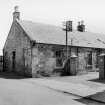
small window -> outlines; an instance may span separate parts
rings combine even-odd
[[[61,57],[61,51],[56,51],[56,57]]]
[[[3,57],[1,55],[0,57],[0,63],[4,62],[3,61]]]
[[[16,52],[15,51],[12,52],[13,56],[14,58],[16,54]]]
[[[99,55],[101,54],[101,50],[99,49],[97,49],[96,58],[96,68],[98,68],[99,64]]]
[[[58,66],[59,67],[63,65],[62,56],[62,51],[58,50],[60,51],[56,51],[55,53],[56,57],[56,66]]]
[[[88,65],[92,65],[92,51],[88,52],[87,59],[88,57],[87,63]]]
[[[35,46],[36,43],[34,42],[33,41],[32,46]]]

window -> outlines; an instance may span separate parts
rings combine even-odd
[[[101,54],[101,50],[99,49],[97,49],[96,58],[96,68],[98,68],[99,64],[99,55]]]
[[[56,60],[56,66],[60,67],[61,66],[63,65],[62,56],[62,51],[60,50],[55,52]]]
[[[13,58],[16,54],[16,52],[15,51],[11,52],[13,53]]]
[[[35,46],[36,44],[36,42],[32,42],[32,46]]]
[[[3,56],[0,56],[0,64],[3,64]]]
[[[61,51],[56,51],[56,57],[61,57]]]
[[[89,53],[88,51],[87,59],[87,63],[88,65],[92,65],[92,51],[90,51]]]
[[[13,51],[12,54],[12,68],[14,71],[16,64],[16,51]]]

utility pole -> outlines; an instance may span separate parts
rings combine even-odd
[[[67,26],[67,22],[66,24],[66,57],[68,60],[68,33]]]
[[[66,31],[66,59],[68,59],[68,32],[72,31],[72,21],[65,21],[64,24],[65,28],[62,29],[65,31]]]

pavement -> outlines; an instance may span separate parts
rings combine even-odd
[[[90,72],[90,73],[83,75],[76,76],[60,77],[43,78],[34,79],[30,79],[27,81],[32,81],[30,82],[35,83],[39,85],[44,86],[51,89],[62,92],[75,95],[78,96],[86,98],[97,101],[104,103],[105,103],[105,84],[98,82],[94,81],[96,82],[93,81],[99,77],[99,76],[98,72]]]

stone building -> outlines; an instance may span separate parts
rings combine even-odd
[[[3,49],[4,63],[4,71],[14,71],[24,75],[34,76],[35,75],[40,71],[52,73],[57,67],[62,67],[66,58],[66,54],[65,37],[65,33],[62,29],[61,27],[54,26],[46,24],[39,23],[35,23],[30,21],[25,21],[20,19],[20,13],[17,8],[16,6],[13,15],[13,22],[11,27],[6,41]],[[78,30],[73,30],[72,32],[68,32],[68,55],[69,57],[74,54],[77,56],[77,73],[80,71],[85,72],[83,71],[96,70],[98,67],[98,56],[100,53],[105,51],[105,35],[93,33],[85,31],[83,31],[76,29]]]
[[[4,56],[0,55],[0,72],[4,71],[3,70],[3,57]]]

